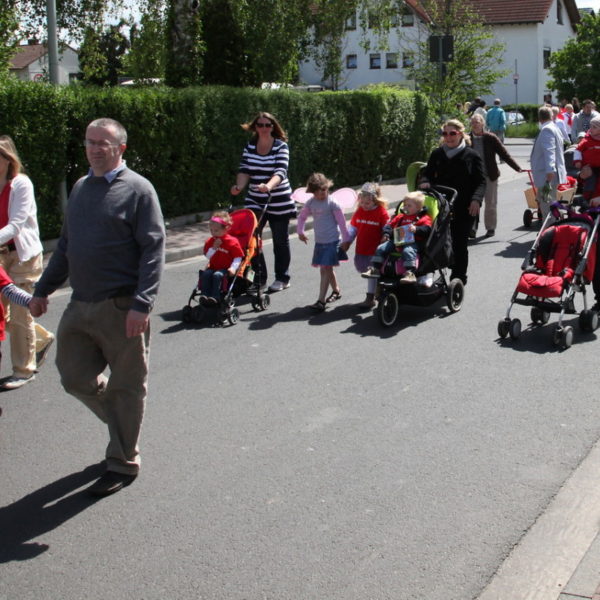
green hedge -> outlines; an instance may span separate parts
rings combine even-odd
[[[263,90],[220,87],[207,87],[178,90],[167,88],[127,88],[93,89],[76,86],[62,87],[13,81],[0,88],[0,132],[13,136],[27,170],[35,185],[42,237],[49,238],[58,235],[61,219],[57,190],[60,182],[66,178],[68,190],[88,168],[82,143],[86,126],[93,118],[108,116],[121,121],[128,130],[129,140],[125,157],[129,166],[149,178],[157,188],[165,217],[207,211],[230,203],[228,191],[234,180],[242,150],[249,136],[239,126],[262,109],[275,114],[288,133],[290,149],[290,181],[294,188],[303,185],[311,171],[321,171],[334,180],[336,186],[353,185],[381,176],[385,179],[403,176],[410,161],[426,159],[434,142],[434,116],[427,98],[418,93],[380,89],[373,91],[306,93],[284,90]]]

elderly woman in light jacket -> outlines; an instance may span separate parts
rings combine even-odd
[[[12,139],[7,136],[0,136],[0,263],[18,286],[31,292],[43,269],[43,250],[39,235],[37,219],[37,210],[32,182],[22,171],[22,165]],[[27,308],[11,304],[6,311],[10,340],[12,367],[13,371],[12,375],[0,381],[0,389],[15,389],[34,379],[36,370],[42,363],[53,340],[54,336],[34,321]]]

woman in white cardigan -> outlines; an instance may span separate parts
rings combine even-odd
[[[0,136],[0,262],[16,285],[31,293],[43,270],[43,248],[40,240],[34,191],[32,181],[22,172],[22,165],[11,137]],[[0,389],[16,389],[34,379],[37,368],[41,365],[54,338],[52,334],[35,322],[28,309],[11,303],[6,309],[8,330],[10,337],[11,356],[13,372],[11,376],[0,380]]]

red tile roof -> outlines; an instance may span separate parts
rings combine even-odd
[[[540,23],[545,21],[552,9],[553,0],[463,0],[461,4],[470,4],[475,13],[479,15],[487,25]],[[574,25],[581,21],[575,0],[562,0],[565,9],[564,22],[570,20]],[[415,0],[406,0],[412,7]],[[446,0],[436,0],[442,3]]]
[[[17,48],[17,52],[11,60],[10,69],[21,70],[39,58],[47,53],[47,48],[41,44],[29,44],[27,45],[22,45]]]

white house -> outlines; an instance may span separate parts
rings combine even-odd
[[[483,20],[491,28],[496,40],[505,44],[504,56],[499,57],[499,68],[509,70],[509,74],[497,82],[491,95],[483,96],[489,104],[496,97],[500,97],[504,103],[541,103],[545,94],[549,92],[546,85],[549,78],[547,68],[551,53],[561,48],[567,39],[575,36],[575,27],[580,22],[579,13],[574,0],[471,0]],[[398,16],[396,28],[391,30],[387,39],[388,50],[377,50],[377,38],[371,30],[366,34],[372,48],[365,52],[361,45],[362,32],[356,27],[356,17],[349,19],[346,24],[346,34],[342,48],[344,68],[338,87],[342,89],[354,89],[367,84],[385,82],[403,83],[412,88],[415,83],[406,79],[406,68],[412,59],[411,40],[417,41],[426,40],[429,34],[426,25],[429,19],[426,13],[416,0],[404,0],[404,10]],[[306,84],[326,84],[313,61],[309,60],[300,64],[300,79]]]
[[[18,46],[17,51],[11,61],[10,68],[10,72],[16,75],[19,79],[27,81],[42,81],[47,77],[49,70],[49,64],[47,47],[36,42]],[[60,84],[67,84],[76,78],[80,70],[79,65],[78,55],[76,51],[68,46],[59,49],[58,74]]]

